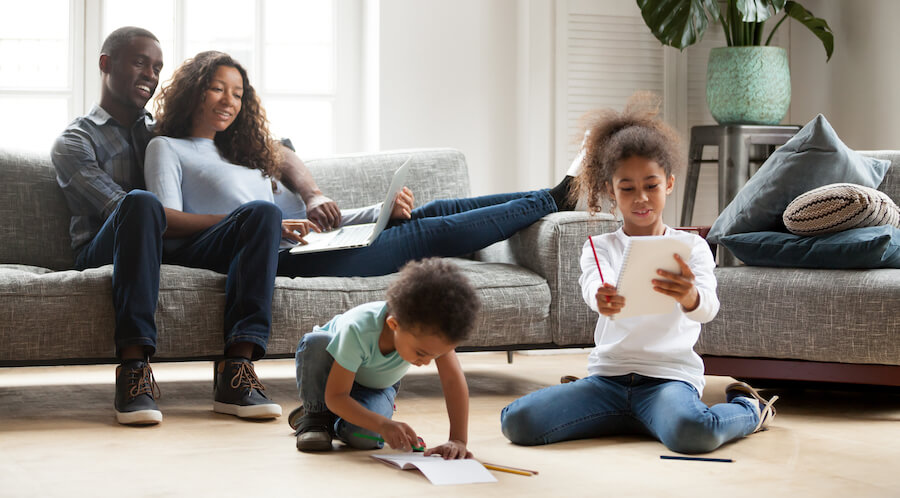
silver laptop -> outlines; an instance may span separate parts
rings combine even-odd
[[[303,254],[317,252],[340,250],[352,248],[365,247],[373,243],[388,224],[397,195],[405,185],[411,159],[411,156],[396,170],[386,197],[383,203],[376,223],[370,223],[344,226],[328,232],[310,232],[304,238],[306,245],[298,245],[289,250],[293,254]]]

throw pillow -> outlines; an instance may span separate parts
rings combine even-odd
[[[789,204],[785,210],[782,219],[788,231],[797,235],[817,235],[836,232],[848,229],[871,226],[890,225],[900,228],[900,209],[888,195],[875,189],[847,183],[838,183],[817,188],[800,195]]]
[[[734,234],[721,237],[720,242],[746,265],[780,267],[846,269],[875,268],[900,268],[900,229],[890,226],[878,226],[852,229],[828,235],[808,237],[782,232],[759,232]]]
[[[773,153],[750,179],[715,221],[707,238],[710,243],[718,243],[721,236],[738,233],[769,231],[785,231],[781,216],[788,204],[800,194],[821,186],[836,183],[852,183],[874,188],[881,183],[890,165],[889,161],[865,157],[847,147],[839,138],[825,118],[820,114],[805,126],[791,139]]]

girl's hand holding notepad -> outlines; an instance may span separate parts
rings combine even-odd
[[[436,455],[442,456],[445,460],[454,459],[472,458],[472,453],[466,449],[466,444],[461,441],[455,440],[451,440],[441,445],[429,448],[425,451],[425,456]]]
[[[688,265],[679,255],[675,254],[674,258],[678,264],[681,270],[680,274],[673,273],[662,269],[657,270],[657,274],[664,278],[653,280],[654,290],[662,294],[667,295],[672,297],[681,304],[686,313],[695,309],[699,306],[699,294],[694,284],[694,275]]]
[[[617,288],[608,283],[604,283],[598,290],[595,296],[597,302],[598,310],[600,314],[608,317],[620,312],[625,304],[625,298],[617,293]]]

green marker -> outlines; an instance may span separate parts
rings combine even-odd
[[[380,437],[355,432],[351,435],[355,436],[380,442],[385,443],[384,439]],[[417,437],[420,446],[412,446],[413,451],[418,452],[425,452],[425,442],[421,437]]]

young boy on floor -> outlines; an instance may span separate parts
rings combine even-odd
[[[422,366],[435,361],[445,398],[450,424],[449,441],[425,450],[425,455],[437,454],[446,459],[468,458],[472,456],[467,448],[468,390],[464,375],[454,350],[473,330],[480,302],[475,290],[454,264],[437,258],[432,258],[406,264],[387,291],[386,300],[363,304],[335,317],[322,327],[317,327],[300,340],[295,356],[297,381],[302,406],[290,413],[289,422],[296,432],[297,449],[301,451],[330,451],[334,437],[356,449],[378,449],[384,447],[379,438],[395,449],[408,451],[421,444],[416,432],[406,423],[392,420],[394,401],[402,377],[411,365]]]

